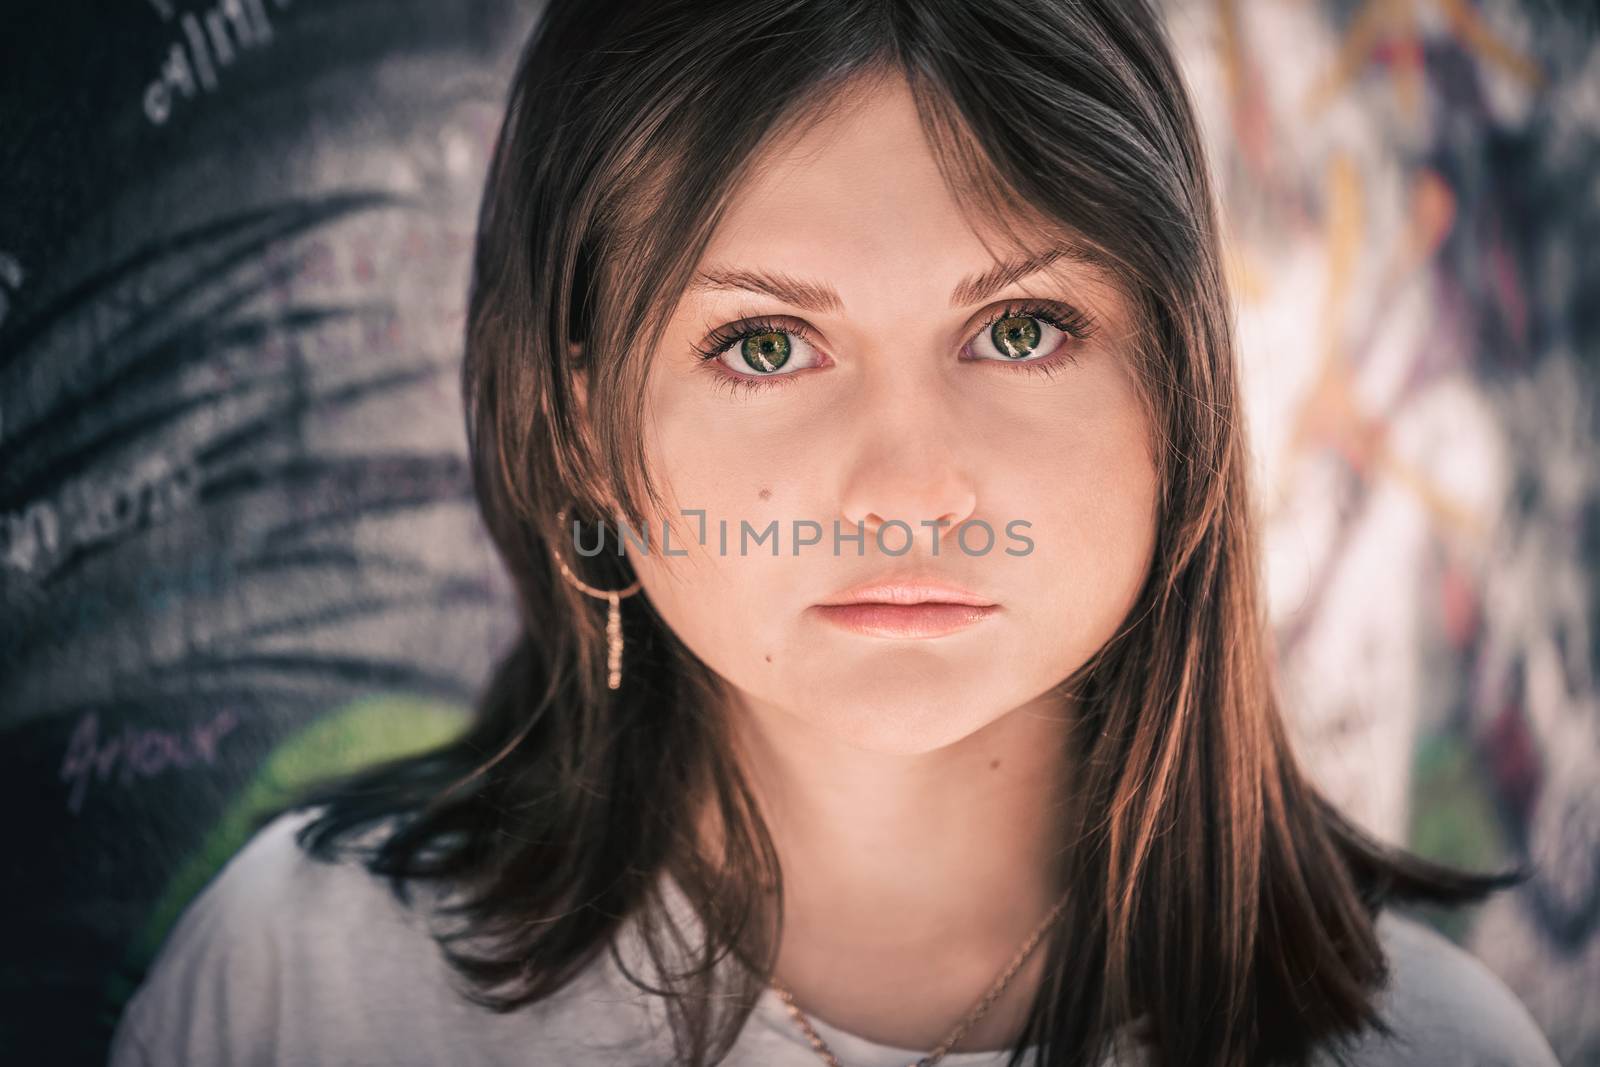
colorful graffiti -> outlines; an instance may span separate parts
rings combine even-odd
[[[1533,880],[1473,913],[1427,916],[1486,960],[1527,1002],[1565,1063],[1600,1062],[1600,786],[1600,708],[1596,694],[1600,493],[1595,474],[1600,335],[1592,308],[1600,267],[1591,250],[1600,234],[1600,16],[1591,6],[1424,0],[1312,4],[1267,0],[1172,0],[1171,21],[1202,108],[1220,176],[1267,537],[1269,582],[1286,692],[1305,759],[1340,805],[1384,836],[1437,858],[1484,868],[1531,860]]]
[[[507,590],[471,505],[457,380],[462,315],[477,197],[514,50],[530,16],[512,3],[128,2],[116,5],[14,4],[4,20],[0,219],[0,725],[5,741],[4,803],[29,817],[11,821],[21,877],[8,878],[0,1061],[100,1064],[115,1016],[177,913],[246,837],[253,817],[298,782],[431,744],[457,728],[508,634]]]
[[[513,58],[534,11],[511,0],[358,4],[343,0],[132,0],[96,6],[28,0],[10,6],[0,44],[0,444],[0,733],[7,751],[0,801],[32,814],[11,830],[23,877],[8,879],[0,1058],[98,1064],[117,1012],[177,914],[248,834],[252,818],[302,781],[433,744],[455,730],[509,632],[509,595],[471,508],[455,376],[478,185]],[[1479,866],[1531,858],[1536,877],[1476,913],[1431,917],[1489,962],[1528,1003],[1566,1063],[1600,1062],[1600,825],[1600,623],[1595,612],[1600,515],[1595,453],[1600,223],[1600,28],[1588,4],[1497,0],[1167,0],[1172,27],[1211,140],[1227,226],[1285,692],[1306,761],[1342,806],[1378,831],[1436,857]]]

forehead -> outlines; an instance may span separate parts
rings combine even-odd
[[[824,117],[772,142],[747,164],[706,251],[706,264],[775,267],[805,275],[826,274],[842,291],[876,287],[850,284],[893,281],[881,275],[961,275],[990,257],[947,185],[918,119],[914,100],[903,78],[884,78],[846,89]]]
[[[958,280],[1012,251],[1036,252],[1051,242],[1042,234],[1018,247],[990,227],[975,228],[948,185],[921,124],[909,85],[899,76],[854,84],[840,91],[822,117],[776,139],[747,162],[703,257],[702,265],[779,269],[803,277],[826,277],[847,303],[903,298],[911,290],[937,293],[941,302]]]
[[[781,132],[749,161],[736,182],[723,229],[736,233],[747,230],[750,223],[769,219],[825,221],[837,217],[859,222],[877,218],[886,226],[904,225],[931,211],[947,218],[957,207],[937,168],[935,157],[919,124],[910,88],[901,78],[854,83],[837,91],[825,113],[797,129]]]

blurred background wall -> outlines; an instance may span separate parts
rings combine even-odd
[[[6,829],[0,1051],[38,1062],[99,1063],[115,1016],[172,920],[245,836],[250,817],[297,782],[436,742],[457,728],[508,633],[509,593],[472,514],[455,377],[476,199],[514,55],[537,9],[511,0],[12,0],[0,17],[0,794]],[[1213,149],[1237,301],[1273,609],[1298,744],[1329,794],[1365,824],[1432,857],[1488,867],[1528,857],[1536,878],[1477,912],[1431,919],[1483,958],[1524,998],[1566,1063],[1600,1063],[1600,620],[1595,611],[1600,544],[1595,405],[1600,379],[1600,38],[1593,6],[1582,0],[1167,0],[1172,25]]]

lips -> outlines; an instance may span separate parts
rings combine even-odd
[[[937,580],[925,579],[891,579],[876,581],[847,589],[821,602],[823,606],[869,603],[904,605],[927,603],[957,604],[980,607],[993,607],[994,602],[960,586]]]
[[[943,636],[963,630],[1001,611],[997,605],[982,606],[933,602],[905,605],[861,602],[841,605],[817,605],[813,609],[824,621],[862,635],[896,638],[929,638]]]
[[[843,629],[862,635],[895,638],[932,638],[961,631],[997,614],[1002,609],[992,601],[964,588],[941,581],[922,579],[896,579],[874,582],[848,589],[812,607],[819,618]]]

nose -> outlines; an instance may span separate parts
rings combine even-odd
[[[844,524],[852,532],[859,523],[873,537],[884,524],[897,520],[910,528],[910,539],[919,546],[954,537],[953,529],[973,515],[977,505],[976,484],[951,445],[951,421],[897,414],[881,408],[864,416],[857,424],[865,429],[845,481],[840,508]],[[885,544],[899,544],[899,540],[885,534]],[[906,405],[893,405],[903,412]]]

